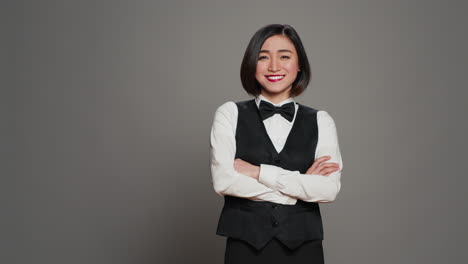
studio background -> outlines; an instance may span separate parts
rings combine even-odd
[[[242,57],[249,40],[257,29],[271,23],[289,23],[299,32],[312,66],[312,81],[305,93],[296,99],[299,103],[329,112],[336,122],[343,161],[342,188],[335,203],[321,205],[325,236],[324,247],[326,263],[400,263],[458,263],[468,257],[466,249],[467,221],[466,191],[467,107],[467,4],[462,1],[337,1],[176,1],[4,1],[2,12],[3,47],[1,107],[2,117],[2,208],[1,263],[119,264],[130,263],[222,263],[226,238],[214,235],[223,199],[213,191],[209,166],[209,133],[216,108],[225,102],[251,99],[241,87],[239,72]]]

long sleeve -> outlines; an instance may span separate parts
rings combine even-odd
[[[221,196],[228,195],[240,197],[255,200],[267,201],[284,204],[295,204],[297,199],[283,194],[266,186],[255,179],[237,172],[234,168],[234,162],[236,150],[235,133],[236,129],[238,112],[235,102],[226,102],[216,110],[212,126],[210,137],[211,174],[213,186],[216,193]]]
[[[328,155],[332,158],[324,162],[338,162],[340,169],[327,176],[308,174],[302,174],[298,171],[289,171],[273,165],[261,164],[259,179],[260,182],[273,189],[288,195],[307,202],[330,202],[334,201],[341,188],[341,173],[343,168],[343,164],[338,142],[336,127],[333,118],[325,111],[318,111],[318,142],[315,155],[315,159]]]

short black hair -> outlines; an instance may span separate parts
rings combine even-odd
[[[282,35],[287,37],[294,44],[298,57],[299,71],[295,81],[293,82],[291,90],[291,96],[297,96],[303,93],[310,81],[311,77],[311,72],[309,62],[306,53],[299,36],[294,28],[287,24],[269,24],[259,29],[252,37],[247,47],[241,64],[240,75],[242,84],[247,93],[257,97],[261,92],[261,86],[256,79],[255,75],[256,73],[256,68],[258,60],[258,56],[262,46],[266,39],[275,35]]]

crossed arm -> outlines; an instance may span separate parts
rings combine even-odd
[[[298,199],[309,202],[329,202],[334,201],[341,187],[340,183],[341,173],[343,166],[334,121],[326,111],[318,111],[319,139],[316,151],[316,157],[319,157],[304,175],[297,171],[289,171],[276,166],[264,164],[255,166],[239,159],[234,160],[236,150],[235,135],[237,120],[237,106],[232,102],[226,102],[216,110],[210,136],[210,148],[212,180],[215,192],[221,196],[228,195],[246,198],[253,200],[266,201],[284,204],[295,204]],[[329,163],[325,163],[325,156],[330,156]]]

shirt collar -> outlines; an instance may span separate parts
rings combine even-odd
[[[275,106],[282,106],[284,104],[291,102],[295,102],[295,101],[293,97],[288,98],[277,104],[273,103],[262,95],[263,94],[259,94],[256,98],[255,96],[255,101],[257,105],[257,107],[259,107],[260,101],[263,100],[272,104]]]

